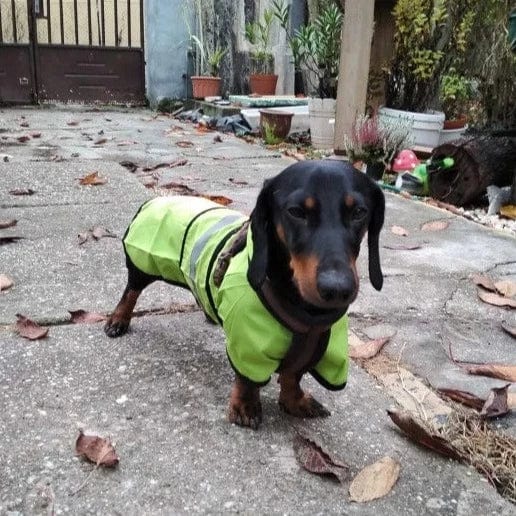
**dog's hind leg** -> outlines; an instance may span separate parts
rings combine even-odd
[[[230,422],[242,426],[250,427],[255,430],[258,428],[262,420],[262,408],[260,399],[259,386],[251,381],[244,378],[237,374],[231,390],[228,418]]]
[[[128,272],[128,281],[121,298],[113,313],[108,319],[104,327],[104,331],[108,337],[118,337],[125,334],[128,330],[135,305],[143,289],[157,279],[140,271],[128,260],[127,262]]]
[[[299,384],[302,375],[291,373],[283,372],[279,374],[278,381],[280,385],[279,405],[287,413],[297,417],[311,418],[318,417],[327,417],[331,413],[321,404],[309,394],[305,393],[301,388]]]

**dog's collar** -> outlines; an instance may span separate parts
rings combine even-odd
[[[293,333],[292,341],[288,351],[280,363],[279,371],[298,374],[307,371],[316,365],[326,350],[329,340],[331,326],[343,316],[346,310],[340,311],[333,311],[327,314],[315,316],[304,311],[287,300],[276,295],[268,278],[267,277],[260,287],[256,292],[269,311]]]

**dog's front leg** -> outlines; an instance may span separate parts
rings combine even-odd
[[[309,394],[305,393],[300,386],[301,375],[296,373],[286,372],[280,372],[278,379],[280,385],[279,406],[286,412],[294,416],[307,418],[322,417],[330,416],[330,412],[321,404]]]
[[[259,386],[253,382],[237,374],[236,375],[232,388],[230,397],[228,418],[230,422],[242,426],[248,427],[257,430],[262,420],[262,410],[259,390]]]

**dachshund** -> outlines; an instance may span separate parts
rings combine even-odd
[[[327,389],[336,390],[344,388],[348,371],[347,338],[347,310],[358,294],[359,280],[356,264],[362,240],[367,231],[369,277],[374,289],[381,290],[383,281],[379,252],[379,236],[384,220],[385,202],[383,192],[375,182],[347,162],[332,160],[315,160],[295,163],[265,182],[249,218],[239,213],[200,197],[160,197],[147,202],[140,209],[127,230],[123,240],[129,279],[121,299],[103,329],[109,337],[117,337],[127,332],[136,302],[142,290],[154,281],[161,280],[190,289],[208,318],[222,326],[226,334],[227,354],[235,375],[230,396],[228,417],[230,422],[257,430],[262,420],[260,388],[269,381],[273,373],[278,373],[280,407],[289,414],[300,417],[324,417],[329,415],[328,410],[300,386],[301,377],[308,372]]]

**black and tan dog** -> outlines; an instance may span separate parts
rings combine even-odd
[[[138,296],[147,285],[159,279],[190,289],[209,318],[223,326],[227,340],[227,354],[236,374],[230,398],[229,421],[256,429],[262,418],[259,390],[275,371],[279,373],[280,394],[279,402],[286,412],[301,417],[327,416],[328,411],[300,387],[301,376],[308,372],[328,389],[340,389],[345,386],[348,366],[347,347],[347,309],[357,296],[359,284],[356,262],[363,237],[368,232],[369,274],[372,285],[380,291],[383,281],[379,255],[379,235],[384,219],[384,197],[380,188],[364,174],[345,162],[326,160],[300,162],[290,166],[273,179],[266,181],[249,220],[241,214],[201,198],[181,197],[161,197],[144,204],[128,228],[124,240],[128,271],[128,283],[120,301],[105,327],[106,334],[113,338],[127,331]]]

